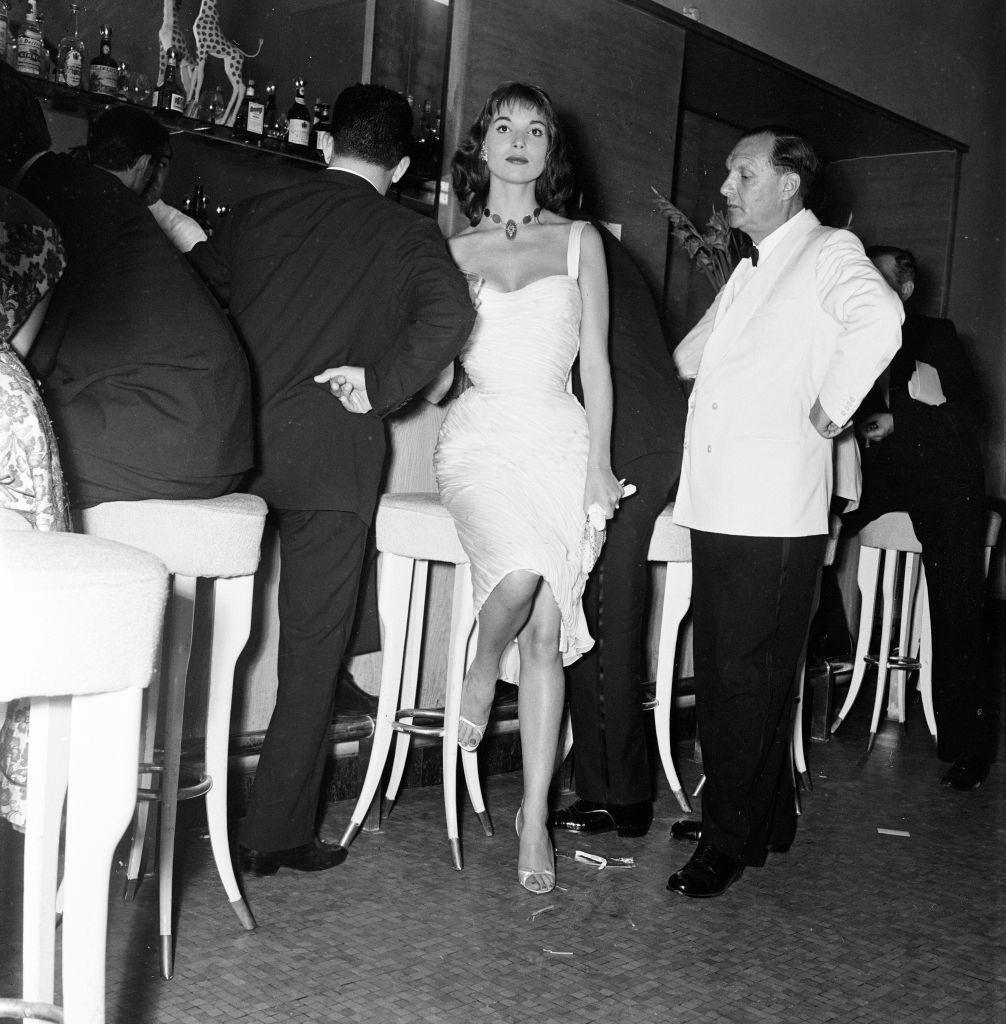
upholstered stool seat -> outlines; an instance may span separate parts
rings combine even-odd
[[[37,1019],[65,1019],[66,1024],[99,1024],[104,1021],[108,883],[113,852],[136,803],[136,769],[142,692],[151,679],[158,647],[166,593],[166,567],[153,555],[103,540],[62,533],[0,532],[0,646],[5,656],[0,681],[0,701],[32,697],[29,733],[24,879],[23,948],[23,998],[30,1003],[52,1002],[54,994],[56,881],[63,794],[67,792],[62,915],[62,1016],[46,1017],[22,1004],[8,1011]],[[7,1016],[9,1003],[2,1003],[0,1015]]]
[[[160,720],[163,732],[163,759],[155,765],[154,746],[159,717],[160,689],[156,676],[148,696],[141,751],[141,791],[127,872],[126,898],[132,900],[139,882],[150,799],[160,801],[160,832],[158,869],[162,976],[169,979],[173,973],[172,898],[175,826],[178,800],[205,795],[209,833],[216,867],[233,910],[244,928],[253,929],[256,923],[241,894],[232,865],[227,830],[227,778],[230,713],[235,664],[250,634],[254,575],[257,570],[266,511],[263,499],[247,494],[232,494],[212,499],[136,501],[104,503],[79,513],[84,532],[111,539],[154,553],[162,559],[172,577],[169,629],[166,638],[164,709]],[[213,627],[205,738],[205,769],[196,785],[180,787],[183,712],[196,597],[196,579],[201,577],[213,580]],[[159,790],[152,789],[152,773],[162,775]]]
[[[393,737],[397,732],[395,755],[386,794],[390,806],[396,800],[412,735],[439,737],[442,742],[443,785],[448,837],[454,867],[460,870],[463,864],[458,823],[457,792],[458,723],[463,679],[474,643],[475,626],[470,568],[451,516],[434,493],[392,493],[382,497],[375,522],[376,546],[380,556],[378,602],[383,631],[383,657],[379,701],[371,754],[361,792],[340,844],[348,847],[360,829],[378,789]],[[444,710],[415,707],[424,628],[427,580],[430,561],[455,565]],[[494,832],[481,794],[476,751],[462,751],[462,762],[470,799],[487,837]]]
[[[911,518],[904,512],[892,512],[879,517],[861,530],[857,579],[861,597],[861,609],[853,672],[847,696],[831,727],[832,734],[837,730],[853,706],[863,682],[867,665],[876,665],[877,681],[867,751],[874,745],[889,679],[888,717],[904,725],[906,717],[906,681],[911,672],[918,671],[918,687],[929,732],[935,740],[937,727],[932,697],[932,641],[926,580],[921,564],[922,547],[915,533]],[[991,511],[987,514],[985,546],[985,569],[987,574],[992,549],[997,541],[1002,519],[999,514]],[[876,603],[877,582],[883,568],[881,587],[881,626],[879,650],[875,656],[870,651]],[[898,640],[892,640],[895,600],[900,569],[901,602]]]

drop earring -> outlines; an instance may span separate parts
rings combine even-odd
[[[482,161],[487,163],[488,159],[487,149],[485,141],[483,139],[479,153],[480,158]]]

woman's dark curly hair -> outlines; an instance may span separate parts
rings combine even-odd
[[[564,203],[573,194],[575,182],[566,136],[551,100],[545,91],[530,84],[510,82],[498,86],[491,94],[454,155],[452,162],[452,186],[463,211],[473,226],[481,219],[489,188],[489,171],[486,163],[481,157],[481,149],[492,121],[503,108],[510,106],[537,109],[545,123],[549,145],[544,169],[535,186],[536,204],[554,212],[561,212]]]

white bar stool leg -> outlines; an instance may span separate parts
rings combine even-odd
[[[654,710],[658,750],[665,775],[674,795],[683,811],[690,812],[691,806],[683,790],[673,762],[671,747],[671,715],[673,711],[673,682],[678,634],[681,623],[690,605],[692,576],[691,562],[668,562],[666,566],[666,573],[656,671],[656,706]]]
[[[797,690],[793,714],[793,730],[791,742],[791,762],[795,774],[794,783],[801,782],[808,790],[812,789],[805,756],[803,703],[806,686],[806,668],[809,634],[809,627],[819,607],[822,574],[820,569],[817,575],[808,626],[808,634],[803,646],[797,668]],[[799,796],[797,795],[797,805],[799,814]]]
[[[871,639],[881,552],[878,548],[860,546],[857,579],[861,600],[861,607],[853,671],[846,699],[831,725],[830,730],[833,735],[840,726],[856,700],[863,681],[866,665],[865,659],[868,653]]]
[[[458,825],[457,782],[458,734],[462,686],[466,667],[469,631],[473,616],[470,568],[466,562],[455,567],[448,662],[446,673],[444,728],[442,747],[443,788],[448,839],[455,868],[460,871],[463,865]]]
[[[23,938],[23,999],[34,1002],[53,1002],[55,965],[56,885],[63,804],[69,770],[70,698],[35,698],[31,700],[29,726],[24,857]]]
[[[894,597],[897,563],[897,551],[887,550],[884,554],[884,563],[882,579],[882,594],[883,604],[880,648],[877,664],[877,676],[874,706],[867,748],[868,753],[872,749],[879,724],[888,675],[888,659],[890,655]]]
[[[131,817],[136,799],[136,771],[142,690],[136,689],[74,697],[69,754],[70,783],[68,792],[62,937],[63,1007],[66,1021],[78,1024],[105,1024],[105,963],[108,909],[108,884],[113,852]]]
[[[348,847],[357,835],[378,789],[394,733],[393,729],[399,698],[412,588],[413,559],[383,551],[380,557],[380,575],[378,598],[380,618],[383,625],[383,651],[382,672],[377,714],[370,758],[359,798],[340,842],[341,846]]]
[[[160,915],[160,960],[162,977],[168,981],[173,975],[172,911],[174,844],[176,827],[184,704],[195,607],[196,579],[176,574],[173,578],[170,601],[168,660],[163,725],[163,767],[161,787],[158,871]]]
[[[932,692],[932,673],[933,657],[931,623],[927,584],[924,569],[920,574],[919,591],[916,610],[919,639],[919,651],[918,656],[920,664],[918,684],[926,722],[931,736],[935,742],[937,738],[937,727]]]
[[[904,554],[904,565],[902,575],[902,597],[900,609],[899,629],[897,650],[899,659],[911,658],[911,648],[913,612],[916,599],[918,575],[919,555],[907,550]],[[907,701],[907,682],[911,669],[895,665],[890,667],[890,685],[888,699],[887,718],[903,725],[906,721]]]
[[[130,844],[126,867],[126,880],[123,896],[124,901],[132,902],[140,885],[144,851],[149,824],[152,798],[141,795],[136,804]],[[142,765],[150,765],[154,763],[158,715],[161,696],[161,681],[163,649],[155,656],[155,664],[149,687],[144,691],[139,760]],[[153,772],[147,771],[139,773],[138,783],[140,790],[147,794],[153,794]]]
[[[211,785],[205,794],[208,829],[217,870],[231,906],[244,929],[254,930],[255,921],[241,893],[234,873],[227,828],[227,793],[230,720],[235,666],[250,634],[254,581],[254,576],[214,579],[214,612],[205,743],[205,770]]]
[[[415,708],[424,626],[429,563],[425,560],[416,560],[413,573],[411,602],[409,607],[406,645],[399,702],[399,708]],[[395,740],[395,752],[388,784],[385,793],[387,802],[386,809],[389,815],[396,800],[404,773],[405,764],[411,741],[411,734],[404,732],[397,732]]]

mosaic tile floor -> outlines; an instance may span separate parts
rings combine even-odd
[[[496,1024],[675,1021],[709,1024],[908,1024],[1006,1021],[1003,994],[1003,834],[1006,764],[995,765],[987,787],[966,795],[936,785],[940,770],[916,703],[905,735],[889,724],[868,757],[863,700],[833,740],[807,749],[814,791],[804,794],[800,832],[792,850],[747,873],[725,896],[712,901],[688,901],[665,892],[666,877],[689,856],[689,846],[668,840],[670,823],[681,815],[664,785],[652,830],[644,840],[557,838],[560,855],[577,850],[635,858],[636,867],[597,869],[560,857],[557,891],[540,898],[516,885],[513,816],[521,796],[519,775],[493,776],[485,787],[497,835],[485,839],[470,808],[463,814],[464,872],[452,870],[443,826],[441,788],[407,789],[380,833],[359,835],[345,864],[325,874],[248,878],[245,889],[259,929],[242,932],[219,885],[197,810],[186,810],[179,844],[175,978],[165,983],[158,976],[156,886],[148,879],[131,905],[120,900],[121,864],[113,880],[108,957],[108,1024],[205,1024],[209,1022],[492,1022]],[[0,992],[18,991],[17,844],[4,835],[0,940]],[[352,809],[344,800],[330,806],[322,833],[337,839]],[[677,754],[683,781],[693,789],[701,771],[686,745]]]

